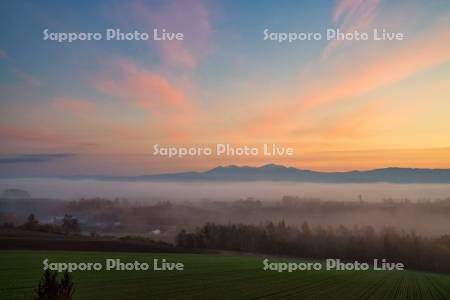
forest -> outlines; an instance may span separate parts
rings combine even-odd
[[[450,235],[443,235],[439,237],[423,237],[413,232],[400,231],[393,227],[385,227],[377,231],[371,226],[356,226],[349,228],[343,225],[323,227],[319,225],[312,227],[305,221],[300,228],[288,225],[283,221],[276,223],[268,222],[257,225],[247,224],[233,224],[221,225],[209,222],[192,232],[180,231],[176,238],[176,245],[180,247],[214,249],[260,253],[275,255],[283,255],[313,259],[328,259],[333,258],[348,261],[371,262],[375,259],[383,258],[391,262],[399,262],[404,264],[407,269],[414,269],[450,273]]]

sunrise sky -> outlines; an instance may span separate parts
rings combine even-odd
[[[450,168],[450,2],[445,0],[428,1],[326,0],[320,1],[133,1],[7,1],[0,3],[0,176],[98,174],[125,175],[208,169],[222,164],[257,165],[276,163],[302,168],[327,171],[377,168],[390,166],[409,167]],[[153,144],[194,147],[212,145],[216,143],[251,146],[272,143],[296,149],[293,157],[201,157],[177,159],[151,156]],[[406,34],[404,41],[299,41],[292,43],[265,42],[263,32],[266,28],[274,32],[325,32],[327,28],[338,28],[345,31],[371,31],[376,27]],[[157,28],[184,33],[184,41],[79,41],[71,43],[44,41],[42,31],[46,28],[54,32],[103,32],[108,28],[120,28],[123,32],[136,30],[150,32]]]

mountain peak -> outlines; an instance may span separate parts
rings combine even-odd
[[[258,168],[261,169],[275,169],[279,170],[283,169],[287,169],[288,168],[282,165],[279,165],[271,163],[272,164],[267,164],[260,167]]]

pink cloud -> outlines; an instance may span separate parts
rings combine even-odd
[[[0,49],[0,60],[8,58],[8,55],[6,51],[2,49]]]
[[[209,42],[211,36],[212,30],[210,22],[210,15],[208,9],[203,1],[188,0],[184,1],[164,1],[156,10],[153,6],[148,6],[141,2],[134,2],[131,7],[134,14],[145,25],[151,28],[165,29],[172,32],[180,32],[184,34],[184,41],[158,41],[154,43],[159,49],[165,63],[170,66],[185,68],[195,68],[203,57],[207,55],[210,51]]]
[[[193,119],[194,107],[193,103],[182,89],[178,88],[166,78],[158,74],[145,69],[130,61],[126,60],[120,60],[115,65],[119,71],[114,73],[116,78],[103,78],[96,81],[96,88],[100,91],[110,96],[117,97],[150,113],[152,121],[159,121],[153,124],[152,129],[180,137],[186,136]],[[113,131],[120,133],[125,136],[132,136],[129,130],[121,126],[118,131],[116,126]]]
[[[128,101],[130,101],[156,115],[181,109],[187,108],[189,105],[188,101],[183,92],[170,83],[167,79],[157,74],[140,67],[131,61],[122,60],[117,62],[118,68],[121,75],[119,79],[102,79],[97,81],[96,85],[99,90],[107,94],[120,97]]]
[[[69,111],[79,113],[92,113],[96,111],[96,108],[94,104],[86,100],[70,97],[58,97],[54,99],[54,104],[59,108]]]
[[[374,21],[380,9],[381,0],[340,0],[336,6],[333,13],[333,20],[343,32],[352,32],[356,30],[364,33]],[[325,59],[344,42],[340,40],[333,40],[328,43],[323,52],[322,57]]]
[[[336,6],[333,15],[333,22],[341,24],[341,30],[348,31],[358,29],[364,29],[368,27],[374,20],[379,10],[381,0],[341,0]]]
[[[58,140],[60,138],[56,134],[50,131],[41,129],[23,128],[5,124],[0,124],[0,135],[1,139],[17,141],[34,142],[53,142]]]

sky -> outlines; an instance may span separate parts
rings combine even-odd
[[[340,0],[334,1],[109,1],[19,1],[2,1],[0,15],[0,176],[95,175],[132,175],[209,169],[219,165],[261,165],[271,163],[324,171],[338,171],[389,167],[450,168],[450,2],[445,0],[427,1]],[[154,144],[169,147],[215,147],[216,143],[255,147],[274,143],[282,147],[295,149],[293,156],[203,156],[172,158],[153,155]],[[117,28],[124,32],[151,32],[155,29],[184,33],[183,41],[90,41],[58,42],[43,39],[43,29],[52,32],[104,32],[109,28]],[[320,40],[287,42],[264,40],[264,32],[325,32],[329,28],[349,32],[371,32],[376,28],[404,34],[405,40],[355,41]]]

